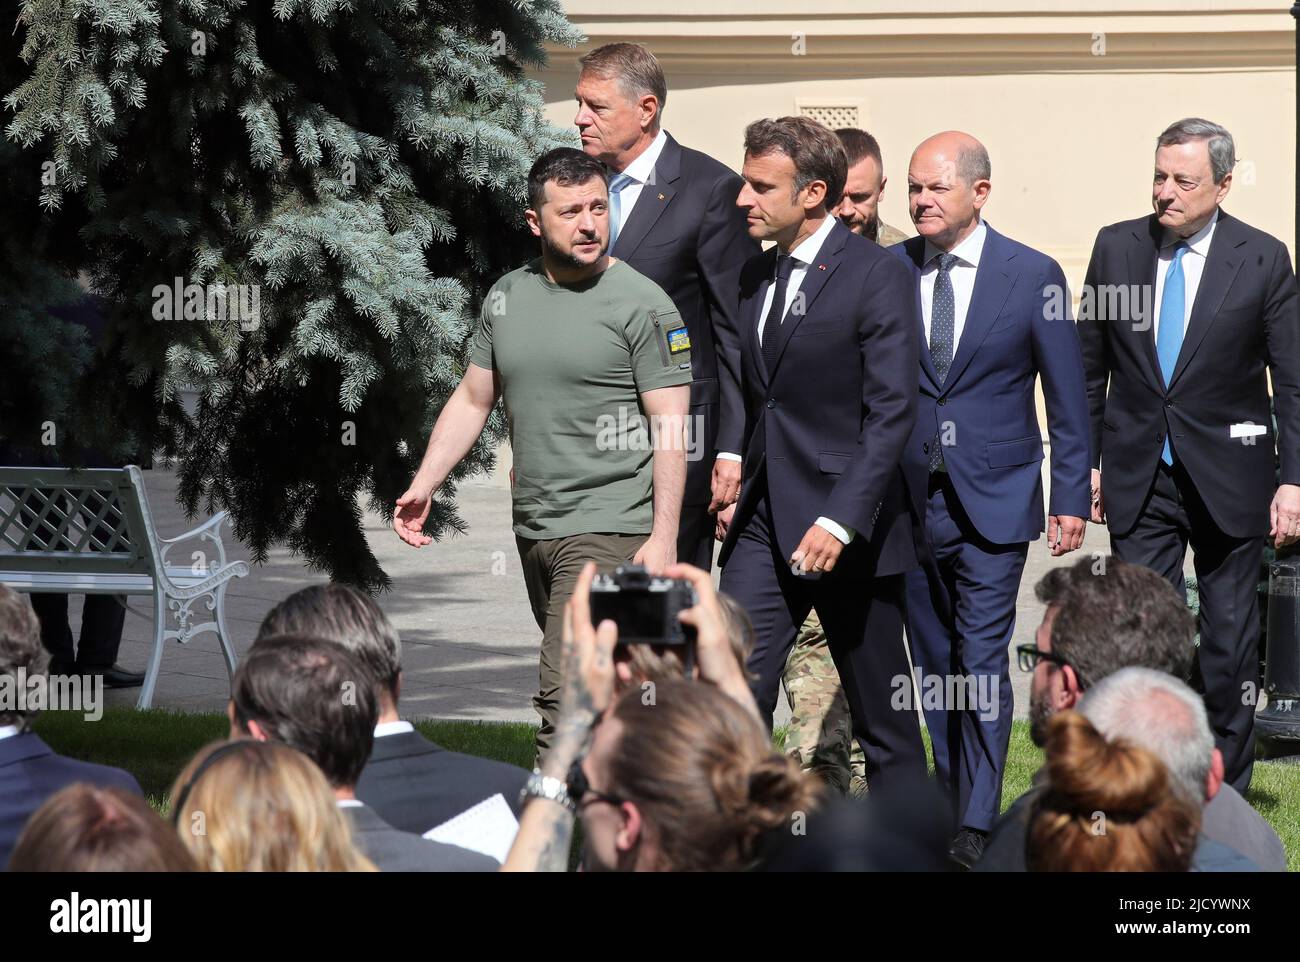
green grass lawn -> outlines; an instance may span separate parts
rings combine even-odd
[[[218,713],[191,714],[159,709],[142,711],[126,708],[107,709],[98,722],[86,722],[79,712],[45,712],[37,718],[35,729],[54,750],[67,756],[126,769],[135,775],[153,806],[164,810],[170,786],[181,768],[204,744],[228,736],[227,717]],[[449,749],[532,768],[535,725],[513,723],[418,720],[413,723],[427,737]],[[1257,761],[1248,799],[1272,825],[1286,846],[1289,869],[1300,870],[1300,766]],[[1029,738],[1028,722],[1014,721],[1004,782],[1003,809],[1027,789],[1043,758]],[[784,731],[778,729],[774,736],[778,746],[784,741]]]

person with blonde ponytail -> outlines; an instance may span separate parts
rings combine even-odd
[[[1045,747],[1047,780],[1031,818],[1026,850],[1029,871],[1187,872],[1191,867],[1201,822],[1201,808],[1179,792],[1167,768],[1155,754],[1125,739],[1108,741],[1084,715],[1067,710],[1050,719]]]
[[[171,790],[171,816],[182,841],[203,871],[377,871],[376,867],[354,846],[348,821],[336,803],[334,793],[318,767],[300,751],[279,743],[243,739],[212,744],[202,749],[180,774]]]

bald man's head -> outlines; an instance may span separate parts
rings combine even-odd
[[[977,181],[991,179],[991,165],[988,153],[983,144],[971,135],[958,131],[945,131],[927,138],[914,151],[913,158],[925,153],[942,162],[950,162],[954,164],[957,176],[971,186]]]
[[[981,143],[969,134],[957,131],[946,131],[927,138],[913,151],[908,176],[910,213],[919,233],[941,250],[951,250],[978,226],[978,213],[987,199],[990,189],[991,166],[987,151]]]

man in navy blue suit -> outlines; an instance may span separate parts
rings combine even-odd
[[[967,134],[949,131],[925,140],[913,153],[908,176],[910,213],[920,235],[890,249],[912,269],[911,291],[920,315],[914,329],[920,356],[919,413],[903,458],[920,528],[921,567],[907,574],[908,632],[939,779],[952,798],[956,828],[950,855],[968,869],[978,858],[998,812],[1013,711],[1008,649],[1015,625],[1017,595],[1029,545],[1044,529],[1041,465],[1044,453],[1035,401],[1035,380],[1041,375],[1051,446],[1051,490],[1047,522],[1048,548],[1057,556],[1081,546],[1089,509],[1090,468],[1087,400],[1079,340],[1069,314],[1065,277],[1054,260],[996,232],[979,216],[991,190],[989,157],[983,145]]]
[[[743,417],[722,416],[718,457],[742,456],[739,501],[720,512],[722,587],[749,612],[757,639],[749,664],[758,705],[771,719],[785,662],[800,626],[814,605],[822,621],[851,712],[855,736],[864,750],[868,779],[925,776],[924,752],[915,710],[892,696],[910,683],[910,666],[903,641],[903,575],[917,561],[899,458],[916,418],[917,315],[906,266],[877,245],[851,232],[831,214],[843,191],[848,161],[835,133],[805,117],[755,121],[747,129],[739,206],[746,208],[749,236],[776,242],[773,248],[750,259],[741,270],[737,312],[741,344]]]
[[[83,782],[105,787],[116,787],[138,795],[142,792],[134,777],[122,770],[75,760],[57,755],[30,728],[33,711],[16,710],[16,706],[0,706],[0,870],[4,869],[27,820],[48,798],[67,785]],[[0,678],[4,679],[4,688],[13,693],[20,687],[29,688],[30,676],[43,672],[44,653],[39,622],[28,598],[0,583]]]

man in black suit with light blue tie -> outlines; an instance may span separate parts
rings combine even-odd
[[[1230,190],[1236,147],[1224,127],[1198,117],[1171,124],[1156,140],[1152,215],[1103,227],[1097,237],[1082,293],[1079,322],[1090,400],[1094,498],[1092,520],[1107,523],[1115,556],[1151,568],[1184,591],[1184,557],[1190,543],[1198,581],[1200,637],[1197,654],[1207,710],[1224,763],[1226,781],[1244,795],[1252,776],[1260,630],[1257,587],[1266,535],[1279,548],[1300,538],[1300,296],[1285,244],[1227,214],[1219,206]],[[1274,433],[1269,407],[1269,374],[1278,429]]]
[[[917,564],[899,459],[916,417],[917,313],[906,266],[874,243],[851,232],[830,213],[842,194],[848,166],[835,133],[806,117],[788,117],[751,123],[745,134],[744,186],[736,202],[747,211],[750,236],[776,242],[773,248],[748,260],[741,272],[739,306],[744,417],[722,419],[718,458],[741,456],[742,478],[738,502],[720,512],[722,587],[742,605],[753,621],[757,641],[748,665],[760,708],[770,720],[786,660],[802,622],[814,606],[820,616],[852,715],[854,733],[865,754],[868,779],[905,780],[926,775],[924,754],[915,707],[894,697],[904,684],[910,694],[910,666],[903,641],[903,574]]]
[[[921,568],[907,575],[908,630],[939,781],[953,802],[954,830],[950,856],[963,868],[973,866],[998,815],[1014,705],[1007,653],[1016,622],[1016,601],[1029,546],[1046,527],[1049,551],[1058,556],[1081,546],[1089,507],[1088,411],[1079,341],[1069,314],[1065,277],[1054,260],[996,232],[980,215],[991,188],[991,165],[985,147],[968,134],[949,130],[927,139],[914,152],[908,172],[909,206],[919,236],[890,249],[911,267],[921,318],[916,331],[920,354],[918,419],[904,456],[920,528]],[[1051,447],[1049,510],[1044,517],[1041,469],[1044,453],[1035,400],[1035,381],[1042,379]]]

